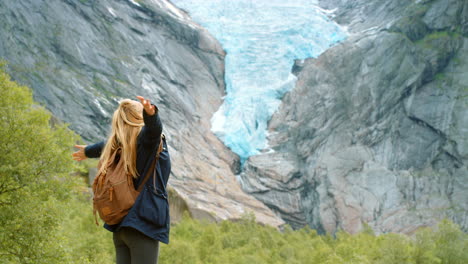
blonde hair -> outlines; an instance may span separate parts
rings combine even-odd
[[[123,159],[124,166],[126,173],[135,178],[139,176],[136,168],[137,142],[137,138],[144,124],[143,117],[143,108],[142,104],[136,101],[128,99],[125,99],[120,102],[118,109],[113,113],[111,132],[101,155],[100,160],[101,165],[98,172],[98,175],[102,174],[106,174],[107,167],[114,162],[114,160],[110,160],[115,151],[120,151],[120,159]]]

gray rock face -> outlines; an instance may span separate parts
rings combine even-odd
[[[239,218],[246,211],[254,211],[259,221],[276,226],[284,223],[259,201],[242,191],[233,173],[238,167],[238,157],[228,150],[210,131],[210,119],[221,103],[221,99],[224,94],[224,61],[225,53],[219,43],[203,28],[191,21],[187,14],[173,6],[169,1],[155,0],[138,1],[116,0],[83,0],[79,1],[63,0],[27,0],[23,1],[0,1],[0,57],[8,61],[9,72],[14,79],[34,89],[34,97],[61,120],[71,124],[71,128],[90,142],[104,139],[109,128],[111,115],[121,98],[132,98],[136,95],[148,96],[159,107],[174,166],[170,184],[178,192],[177,199],[184,199],[192,215],[218,220]]]
[[[458,29],[466,36],[468,36],[468,1],[450,0],[436,0],[430,7],[423,17],[423,21],[431,28],[437,30],[450,30],[454,31]]]
[[[283,98],[282,104],[269,123],[271,152],[249,158],[242,176],[243,188],[266,204],[295,228],[308,225],[323,232],[334,232],[340,228],[352,233],[362,230],[364,223],[368,224],[377,232],[396,232],[411,233],[419,227],[432,225],[443,218],[450,218],[468,231],[468,172],[467,168],[468,106],[467,73],[468,67],[468,38],[463,37],[462,24],[466,1],[454,1],[449,7],[442,1],[337,1],[321,1],[324,8],[337,8],[334,19],[348,25],[351,33],[346,41],[328,50],[318,58],[297,63],[293,69],[298,78],[296,87]],[[457,13],[457,19],[453,19],[451,13]]]

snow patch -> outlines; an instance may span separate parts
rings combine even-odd
[[[117,17],[116,12],[115,14],[115,10],[110,7],[106,8],[108,9],[108,11],[112,16]]]
[[[129,2],[137,6],[141,7],[141,5],[137,2],[134,0],[129,0]]]

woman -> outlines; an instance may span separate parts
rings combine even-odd
[[[151,169],[154,159],[159,155],[156,165],[151,173],[155,173],[155,177],[150,177],[127,215],[119,224],[113,225],[104,224],[105,228],[113,233],[113,239],[116,251],[117,264],[129,263],[134,264],[157,263],[159,251],[159,241],[168,244],[170,222],[167,204],[155,203],[156,195],[167,198],[166,187],[171,168],[170,160],[165,139],[162,133],[162,126],[158,113],[158,108],[147,99],[137,96],[140,102],[128,99],[123,100],[113,115],[112,124],[112,130],[107,142],[102,142],[87,146],[83,145],[75,145],[79,150],[72,154],[74,160],[80,161],[89,158],[100,158],[102,164],[108,164],[116,149],[121,149],[120,158],[124,158],[124,165],[126,172],[133,176],[134,185],[136,190],[144,177]],[[98,174],[105,170],[105,166],[100,166]],[[162,214],[155,211],[164,211]]]

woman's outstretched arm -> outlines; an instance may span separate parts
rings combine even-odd
[[[72,156],[73,160],[80,161],[87,159],[87,155],[86,157],[85,152],[86,145],[76,145],[73,147],[78,148],[78,151],[77,151],[73,153],[72,152]]]
[[[99,158],[105,145],[105,141],[103,141],[98,143],[90,145],[77,145],[73,146],[79,150],[73,153],[72,154],[73,159],[77,161],[81,161],[86,159],[89,158]]]

